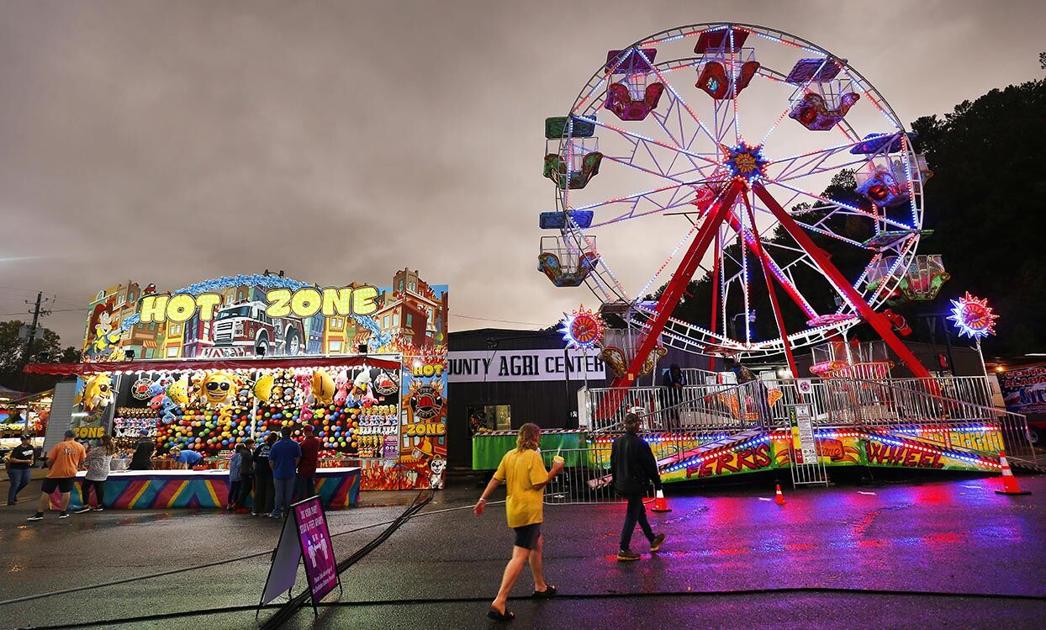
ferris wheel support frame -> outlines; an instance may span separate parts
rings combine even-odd
[[[915,377],[926,378],[931,376],[929,372],[894,332],[891,324],[885,317],[875,311],[850,284],[824,251],[818,247],[759,181],[749,183],[737,177],[723,193],[701,226],[660,297],[646,332],[625,373],[612,381],[612,394],[604,397],[596,411],[596,418],[606,417],[620,406],[625,390],[633,385],[643,365],[659,340],[666,324],[681,298],[706,251],[716,238],[722,225],[733,210],[735,200],[740,193],[750,213],[751,209],[746,194],[750,189],[765,205],[806,254],[810,256],[819,270],[897,355]],[[766,260],[754,250],[761,262],[776,320],[785,344],[785,352],[794,376],[798,376],[780,309],[777,302]]]
[[[813,260],[819,269],[831,282],[840,293],[855,309],[863,320],[870,324],[875,331],[916,377],[927,378],[931,376],[929,372],[894,332],[892,326],[886,317],[874,311],[832,262],[827,254],[816,245],[760,182],[755,182],[752,186],[753,191],[761,200],[796,242]]]
[[[710,330],[713,334],[716,332],[718,315],[719,283],[721,246],[720,241],[720,231],[718,228],[715,233],[714,248],[714,257],[712,275],[710,276],[712,293],[711,306]],[[715,357],[710,354],[708,362],[708,371],[715,371]]]
[[[660,297],[656,306],[654,316],[648,325],[648,329],[627,368],[626,373],[616,378],[611,385],[612,393],[602,399],[594,417],[602,418],[619,408],[626,389],[633,385],[648,357],[660,339],[664,327],[679,302],[700,262],[727,215],[732,209],[737,196],[744,188],[743,180],[735,179],[723,192],[701,226]]]
[[[775,319],[783,344],[787,362],[793,378],[798,377],[799,373],[795,360],[791,345],[788,340],[788,334],[773,283],[773,276],[770,270],[768,256],[761,244],[753,210],[746,194],[742,196],[755,238],[751,247],[760,261],[764,279],[766,285]]]

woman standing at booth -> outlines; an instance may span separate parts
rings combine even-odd
[[[75,513],[82,513],[90,511],[102,511],[104,502],[104,485],[111,471],[111,461],[115,452],[110,435],[103,435],[100,443],[93,446],[88,450],[85,461],[87,471],[81,485],[82,506]],[[91,508],[89,492],[93,487],[97,503],[95,507]]]

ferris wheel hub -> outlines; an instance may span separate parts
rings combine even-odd
[[[750,145],[742,140],[737,145],[730,147],[722,145],[723,155],[723,163],[733,177],[742,179],[750,184],[766,175],[766,167],[769,162],[763,155],[763,145]]]

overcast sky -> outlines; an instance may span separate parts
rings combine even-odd
[[[552,184],[541,177],[544,117],[565,113],[583,84],[604,59],[607,51],[672,26],[722,20],[756,23],[794,33],[841,55],[874,84],[906,122],[1007,84],[1038,78],[1046,3],[1033,1],[809,2],[617,1],[248,2],[210,1],[124,2],[0,0],[0,196],[4,233],[0,253],[0,315],[10,320],[39,289],[56,296],[55,312],[44,321],[70,344],[80,343],[86,302],[100,288],[132,279],[171,290],[209,277],[282,268],[297,279],[331,286],[361,281],[387,285],[395,268],[416,267],[428,282],[450,284],[452,330],[514,325],[466,317],[548,324],[566,308],[595,301],[584,289],[555,289],[534,267],[540,235],[535,215],[552,204]]]

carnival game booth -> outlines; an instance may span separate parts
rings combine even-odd
[[[316,489],[328,507],[349,507],[357,502],[364,469],[398,466],[401,356],[395,354],[370,357],[239,359],[93,363],[33,366],[35,370],[77,376],[82,384],[72,425],[80,440],[91,441],[110,431],[117,448],[132,449],[142,438],[155,441],[156,453],[149,471],[120,470],[127,462],[118,457],[107,485],[107,508],[224,507],[228,492],[228,464],[236,445],[251,437],[259,442],[266,434],[290,427],[298,440],[305,423],[314,427],[322,444]],[[199,452],[204,458],[191,470],[174,470],[177,465],[168,455],[173,448]]]
[[[401,270],[393,276],[392,288],[380,289],[364,284],[322,288],[273,274],[231,276],[205,281],[165,295],[133,283],[100,291],[93,303],[84,346],[84,363],[29,365],[27,372],[73,377],[57,386],[48,441],[57,441],[68,427],[81,442],[94,443],[108,434],[125,455],[144,439],[154,442],[156,454],[150,471],[127,471],[125,457],[115,457],[106,493],[107,508],[222,507],[228,497],[228,464],[237,444],[289,427],[298,441],[306,424],[322,442],[316,488],[328,507],[354,506],[361,490],[399,490],[443,487],[446,456],[445,361],[446,287],[426,284],[415,271]],[[178,470],[169,454],[174,448],[198,452],[204,458],[191,470]]]

